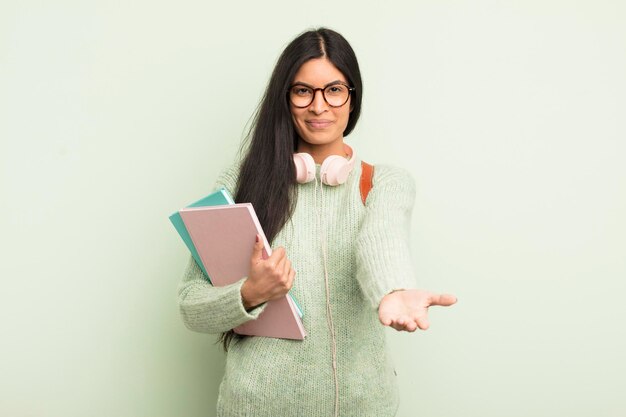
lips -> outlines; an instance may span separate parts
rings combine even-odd
[[[308,126],[314,129],[323,129],[329,126],[333,123],[331,120],[321,119],[310,119],[312,120],[307,120],[305,121]]]

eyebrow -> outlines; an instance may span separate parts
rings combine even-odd
[[[322,88],[325,88],[332,85],[339,84],[346,84],[347,86],[347,82],[340,80],[334,80],[324,85]],[[295,81],[292,85],[292,86],[301,85],[314,89],[315,87],[309,84],[299,81]]]

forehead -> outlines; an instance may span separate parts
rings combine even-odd
[[[337,69],[330,61],[325,58],[315,58],[304,63],[295,74],[293,82],[295,83],[300,82],[316,86],[322,86],[337,80],[347,82],[345,77],[342,72]]]

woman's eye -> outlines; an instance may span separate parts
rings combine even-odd
[[[295,89],[294,87],[294,92],[296,95],[303,96],[310,95],[310,89],[302,87],[296,87]]]
[[[331,94],[340,94],[345,90],[343,86],[339,85],[334,85],[336,86],[330,86],[327,88],[327,92]]]

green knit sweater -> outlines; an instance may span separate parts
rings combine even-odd
[[[398,396],[395,373],[386,349],[384,329],[378,319],[377,308],[383,296],[395,289],[415,287],[409,247],[410,218],[415,196],[415,183],[405,170],[376,164],[372,189],[364,207],[358,186],[362,168],[358,160],[346,183],[337,187],[323,186],[322,190],[313,183],[298,185],[298,199],[293,217],[275,238],[272,247],[283,246],[297,273],[291,291],[304,311],[303,324],[308,334],[304,341],[259,337],[247,337],[231,344],[227,354],[225,374],[220,386],[217,410],[218,417],[244,416],[249,417],[329,417],[334,415],[335,389],[332,367],[331,338],[326,314],[326,299],[320,225],[325,229],[330,297],[337,344],[337,373],[339,384],[339,413],[341,417],[355,416],[390,417],[395,415],[398,405]],[[179,289],[179,304],[184,323],[191,330],[207,333],[221,333],[255,318],[263,311],[264,304],[248,312],[242,304],[240,289],[244,279],[226,287],[212,287],[191,257]],[[234,193],[238,169],[234,166],[220,175],[216,184]],[[318,225],[317,214],[321,209],[322,221]]]

